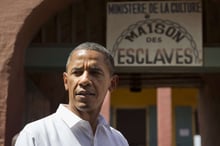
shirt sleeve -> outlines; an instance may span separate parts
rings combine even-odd
[[[15,143],[15,146],[37,146],[35,139],[31,134],[25,131],[21,131],[19,134],[17,139]]]

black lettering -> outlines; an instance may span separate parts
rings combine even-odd
[[[131,64],[133,64],[135,59],[133,53],[134,55],[134,49],[129,48],[128,50],[127,48],[127,56],[126,63]]]
[[[158,12],[157,7],[157,3],[150,3],[149,6],[149,13],[158,13],[157,10]]]
[[[181,48],[177,48],[176,51],[176,63],[179,64],[183,64],[183,60],[182,62],[181,60],[183,57],[184,56],[179,53],[182,52],[183,49]]]
[[[176,30],[175,27],[169,27],[166,31],[165,35],[169,37],[172,37],[174,34]]]
[[[165,25],[161,24],[162,23],[157,23],[155,26],[155,33],[159,34],[163,34],[164,32]]]
[[[120,64],[124,64],[123,58],[124,60],[125,55],[123,55],[124,49],[120,48],[118,50],[118,58],[117,56],[118,60],[117,59],[119,65]]]
[[[190,2],[192,3],[171,3],[171,12],[174,13],[185,13],[200,12],[201,10],[200,11],[201,7],[199,1],[198,3]]]
[[[136,55],[136,62],[139,64],[143,64],[144,63],[144,59],[145,58],[141,57],[144,52],[143,48],[139,48],[138,50],[137,48]]]
[[[172,62],[172,59],[174,51],[174,50],[173,48],[171,52],[169,56],[165,48],[162,49],[162,50],[166,59],[169,64],[173,63]]]
[[[131,14],[146,13],[146,4],[144,3],[135,3],[131,4],[127,3],[129,4],[109,4],[107,8],[108,8],[107,11],[108,9],[108,14]]]
[[[177,8],[176,4],[177,5],[176,3],[171,3],[171,11],[172,13],[176,12]]]
[[[123,4],[122,3],[122,8],[121,8],[123,13],[125,14],[130,13],[130,10],[129,5]]]
[[[149,43],[160,43],[162,40],[162,38],[160,37],[146,37],[146,42]]]
[[[147,26],[149,29],[149,33],[153,33],[153,30],[152,23],[148,23]]]
[[[169,13],[169,7],[168,3],[165,3],[164,11],[167,13]]]
[[[143,28],[143,27],[138,27],[138,31],[139,35],[140,36],[147,33],[145,31]]]
[[[162,2],[160,8],[161,6],[161,13],[169,13],[169,7],[168,3],[165,3],[164,6]]]
[[[108,12],[109,14],[114,13],[118,11],[117,9],[119,8],[117,7],[113,4],[110,5],[108,5]]]
[[[178,31],[177,32],[173,37],[173,38],[178,44],[185,36],[182,32]]]
[[[154,64],[155,64],[161,61],[164,65],[165,64],[165,60],[164,60],[162,51],[159,49],[158,48],[154,59]]]
[[[148,47],[145,51],[145,54],[146,64],[152,64],[153,62],[149,60],[149,51]]]
[[[151,42],[151,37],[146,37],[146,42],[149,43]]]
[[[138,35],[133,31],[132,32],[131,30],[130,35],[128,35],[124,38],[130,41],[131,42],[133,42],[134,39],[138,37]]]
[[[158,37],[158,43],[161,43],[162,42],[162,38],[160,37]]]
[[[193,58],[192,49],[188,48],[187,47],[184,51],[185,58],[184,61],[186,64],[192,64],[193,60]]]

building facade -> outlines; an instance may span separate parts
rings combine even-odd
[[[13,138],[23,127],[26,123],[40,118],[54,112],[61,101],[63,103],[67,102],[67,97],[63,87],[62,74],[65,68],[65,64],[66,58],[70,50],[80,43],[86,41],[94,41],[106,46],[106,6],[109,1],[95,0],[84,1],[82,0],[65,0],[61,1],[55,0],[34,0],[30,1],[20,0],[16,1],[8,0],[2,0],[0,3],[0,62],[1,66],[0,71],[1,85],[0,98],[0,145],[10,146]],[[199,134],[202,139],[202,145],[220,145],[218,133],[220,129],[219,123],[220,103],[220,94],[218,85],[220,81],[220,62],[219,55],[220,31],[219,27],[220,19],[220,12],[218,8],[220,4],[217,0],[202,1],[203,11],[203,19],[202,23],[203,27],[203,60],[204,64],[200,67],[150,67],[122,68],[118,67],[116,71],[120,77],[120,81],[118,87],[111,96],[107,96],[107,99],[103,107],[103,112],[111,124],[122,131],[128,139],[130,145],[139,145],[152,146],[161,145],[166,146],[193,145],[193,136]]]

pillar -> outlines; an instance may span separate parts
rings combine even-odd
[[[165,87],[167,88],[157,88],[157,120],[158,118],[157,124],[158,142],[158,146],[172,146],[172,98],[171,91],[172,91],[170,87]]]
[[[108,91],[106,95],[105,99],[102,106],[101,113],[103,115],[107,122],[110,122],[110,92]]]

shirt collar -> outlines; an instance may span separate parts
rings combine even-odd
[[[100,126],[106,127],[110,132],[112,132],[110,126],[106,121],[104,117],[101,115],[99,115],[98,119],[98,123],[97,127]]]
[[[67,124],[69,128],[71,128],[81,121],[81,122],[85,121],[79,117],[68,109],[66,104],[60,104],[56,112],[57,116],[58,114],[60,118],[61,117],[62,120]],[[110,127],[109,125],[106,121],[103,116],[99,115],[98,119],[98,123],[97,127],[100,126],[104,126],[108,128],[110,131]]]
[[[68,106],[64,104],[60,104],[56,112],[56,114],[58,114],[61,118],[68,126],[69,127],[71,128],[72,127],[79,122],[83,120],[82,119],[72,112],[66,107]]]

